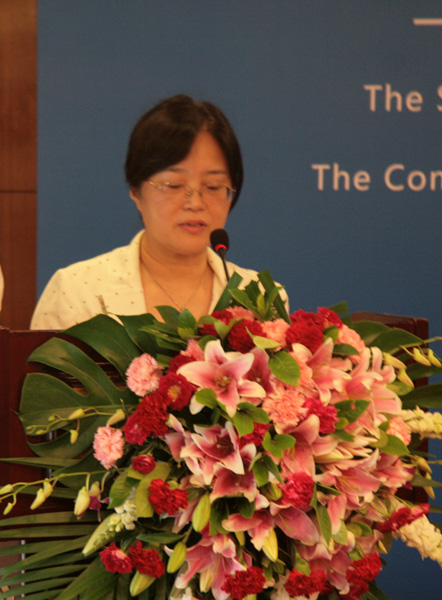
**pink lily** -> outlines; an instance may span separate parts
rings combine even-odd
[[[243,496],[249,500],[249,502],[254,502],[258,496],[260,496],[255,477],[253,471],[249,468],[256,454],[256,447],[252,444],[246,444],[240,451],[241,463],[243,466],[243,472],[239,473],[228,468],[221,468],[216,470],[216,475],[212,487],[212,491],[210,495],[211,503],[219,498],[228,496],[232,497],[237,496]]]
[[[246,375],[250,370],[254,361],[254,356],[251,352],[246,354],[234,353],[225,353],[219,339],[207,342],[205,349],[205,360],[188,363],[180,367],[177,372],[185,377],[200,389],[209,388],[214,390],[218,400],[225,408],[230,418],[234,417],[236,413],[238,404],[242,398],[264,398],[266,393],[263,387],[256,382],[245,379]],[[193,414],[198,413],[204,407],[192,398],[190,409]]]
[[[236,554],[236,546],[233,540],[230,536],[222,534],[215,534],[217,535],[204,537],[195,545],[187,549],[186,559],[187,569],[181,569],[179,574],[175,582],[175,586],[179,589],[185,589],[194,576],[198,573],[200,581],[200,590],[203,592],[211,590],[215,600],[227,600],[228,594],[221,589],[224,583],[226,575],[230,575],[240,570],[245,570],[247,567],[240,563]],[[251,563],[250,557],[244,553],[241,554],[247,563]]]
[[[194,426],[196,434],[192,434],[192,439],[205,456],[208,459],[221,467],[222,466],[238,474],[244,474],[244,465],[241,456],[239,445],[239,439],[236,430],[231,422],[226,422],[225,427],[222,427],[218,424],[211,427],[206,427]]]
[[[222,525],[227,531],[234,532],[238,531],[247,532],[250,536],[252,543],[257,550],[261,550],[269,534],[275,527],[273,519],[267,510],[256,510],[251,518],[244,517],[238,513],[232,514],[226,519],[222,521]]]
[[[270,507],[270,511],[273,517],[275,524],[288,536],[293,539],[298,540],[303,544],[310,546],[317,543],[319,539],[319,534],[317,529],[308,515],[302,510],[291,506],[287,508],[279,506],[275,503],[271,503]]]

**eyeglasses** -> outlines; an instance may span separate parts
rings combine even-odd
[[[194,191],[198,192],[200,196],[208,200],[213,200],[221,202],[227,202],[231,200],[236,190],[225,184],[216,183],[202,184],[200,188],[193,187],[186,183],[165,181],[161,182],[156,182],[148,180],[147,183],[151,185],[160,191],[167,197],[173,199],[182,199],[186,197],[191,197]]]

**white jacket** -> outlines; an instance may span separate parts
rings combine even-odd
[[[75,263],[59,270],[52,276],[41,296],[34,312],[31,323],[31,329],[62,330],[81,322],[85,321],[100,313],[107,312],[119,315],[138,315],[146,312],[145,302],[139,266],[140,244],[143,231],[140,231],[128,245],[90,259]],[[208,262],[214,273],[212,300],[209,312],[212,312],[226,284],[226,278],[220,257],[208,247]],[[258,279],[256,271],[241,268],[231,263],[227,263],[230,276],[235,271],[243,277],[241,287],[245,286],[252,280]]]

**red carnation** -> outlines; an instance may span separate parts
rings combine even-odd
[[[266,582],[263,570],[255,566],[251,566],[248,570],[238,571],[235,574],[226,576],[224,584],[221,589],[231,596],[232,600],[239,600],[251,594],[257,594],[261,592]]]
[[[286,590],[290,596],[304,596],[323,591],[327,583],[325,573],[319,570],[312,570],[310,575],[306,575],[301,573],[294,568],[290,573],[289,577],[285,585]]]
[[[166,400],[169,407],[173,410],[179,411],[189,404],[191,398],[193,393],[193,386],[184,376],[173,373],[169,373],[160,379],[158,391]]]
[[[133,469],[140,473],[147,474],[151,472],[155,468],[156,464],[155,460],[152,455],[141,455],[133,458],[131,465]]]
[[[188,504],[188,495],[185,490],[175,489],[171,489],[168,483],[163,481],[162,479],[156,479],[151,482],[149,489],[149,500],[153,507],[156,513],[161,515],[165,512],[171,515],[177,513],[180,508],[185,509]]]
[[[428,514],[429,510],[429,504],[425,503],[418,506],[414,506],[410,509],[409,507],[403,507],[394,513],[386,521],[377,524],[377,529],[384,533],[396,531],[405,525],[410,523],[424,515]]]
[[[280,503],[291,505],[302,510],[308,510],[310,507],[310,501],[311,501],[314,489],[314,482],[311,476],[304,472],[298,472],[291,475],[290,476],[287,483],[283,486],[279,486],[283,492],[283,496]]]
[[[323,342],[323,331],[317,324],[309,320],[302,320],[300,321],[295,321],[288,329],[286,333],[286,343],[289,347],[294,343],[299,343],[307,347],[313,354]]]
[[[155,549],[144,549],[140,540],[137,540],[136,545],[132,545],[129,550],[129,554],[133,567],[142,574],[146,574],[152,577],[157,578],[161,577],[165,572],[165,566],[161,559],[160,555]]]
[[[322,320],[323,327],[324,329],[332,326],[336,326],[338,328],[342,328],[343,323],[339,316],[335,312],[328,308],[324,307],[318,307],[318,315]]]
[[[325,434],[332,433],[336,430],[335,425],[338,420],[337,411],[336,407],[332,405],[325,406],[319,399],[307,398],[303,405],[308,409],[308,415],[313,414],[318,416],[320,424],[320,433]]]
[[[109,547],[106,548],[100,552],[100,558],[106,570],[115,573],[130,573],[133,567],[130,558],[112,542]]]
[[[263,336],[264,334],[261,324],[257,321],[245,319],[235,324],[229,333],[227,339],[232,349],[244,353],[246,353],[252,349],[255,345],[249,333],[249,332],[254,335]]]
[[[124,427],[124,431],[126,439],[129,443],[134,444],[142,445],[151,434],[157,437],[165,436],[169,430],[166,424],[168,418],[167,403],[164,397],[157,392],[153,392],[148,396],[144,397],[138,406],[136,411],[129,417]]]
[[[322,328],[323,326],[323,318],[316,313],[311,312],[307,312],[301,309],[297,311],[293,312],[290,316],[290,320],[292,323],[299,322],[309,322],[317,325]]]
[[[192,362],[196,359],[180,354],[179,354],[177,355],[171,359],[168,369],[168,374],[174,373],[183,365]]]
[[[241,449],[246,445],[250,443],[254,444],[257,447],[261,445],[264,437],[269,427],[269,424],[254,423],[254,430],[252,433],[244,435],[239,438],[239,444]]]
[[[344,600],[358,600],[363,594],[367,593],[369,589],[368,582],[376,579],[382,567],[381,559],[377,553],[371,553],[358,560],[352,562],[346,572],[346,578],[350,585],[350,593],[342,597]]]
[[[233,317],[229,310],[225,309],[220,311],[215,311],[210,315],[213,317],[227,325],[229,324]],[[204,336],[205,335],[211,335],[209,336],[219,337],[214,324],[210,323],[207,323],[202,325],[199,329],[200,334]]]

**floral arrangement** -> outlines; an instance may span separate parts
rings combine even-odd
[[[428,519],[429,504],[415,504],[397,494],[418,485],[432,495],[431,460],[418,446],[422,437],[442,437],[442,414],[423,410],[441,406],[441,384],[415,387],[413,382],[442,371],[442,365],[426,341],[406,332],[375,323],[355,323],[338,315],[347,312],[345,304],[311,313],[298,310],[289,316],[268,271],[242,290],[237,287],[241,279],[234,273],[214,313],[197,321],[188,311],[159,306],[162,322],[149,315],[114,318],[102,315],[68,330],[69,339],[54,337],[34,352],[29,360],[48,366],[51,372],[30,373],[24,383],[20,417],[36,457],[9,459],[48,470],[42,480],[6,484],[0,490],[4,517],[0,525],[2,538],[22,540],[7,551],[26,557],[1,571],[2,598],[13,597],[96,600],[107,598],[236,600],[255,598],[276,600],[329,598],[335,600],[386,598],[375,583],[394,536],[442,565],[442,534]],[[69,338],[85,343],[115,367],[123,379],[118,383]],[[19,494],[33,494],[32,516],[10,517]],[[58,498],[58,510],[40,511],[49,496]],[[82,385],[68,385],[59,374],[66,373]]]

